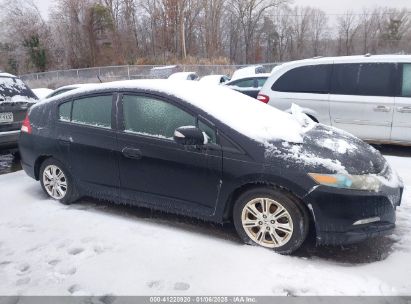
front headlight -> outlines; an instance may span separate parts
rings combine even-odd
[[[357,190],[375,191],[378,192],[382,185],[381,179],[376,176],[370,175],[360,175],[338,174],[323,174],[309,173],[308,175],[318,184],[337,188]]]

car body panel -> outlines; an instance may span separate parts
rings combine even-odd
[[[314,221],[332,221],[335,214],[341,214],[343,219],[346,212],[344,201],[352,203],[352,219],[362,214],[362,208],[355,208],[355,204],[366,200],[372,208],[372,202],[381,200],[386,208],[376,208],[391,226],[396,224],[392,214],[396,204],[386,205],[395,191],[398,204],[401,198],[402,186],[397,185],[383,189],[379,192],[342,190],[329,187],[319,187],[313,179],[308,176],[307,172],[330,173],[337,172],[321,162],[301,161],[302,156],[316,153],[320,159],[339,159],[341,164],[354,174],[360,172],[379,175],[388,165],[383,157],[371,147],[350,135],[328,127],[317,125],[305,135],[304,144],[277,141],[263,145],[231,128],[202,110],[174,96],[142,89],[122,89],[114,86],[110,89],[74,92],[42,103],[31,109],[29,116],[33,130],[31,134],[21,133],[19,144],[21,151],[23,169],[32,177],[38,179],[38,171],[41,160],[47,157],[54,157],[66,165],[83,195],[180,214],[192,216],[213,222],[222,223],[230,220],[233,204],[240,193],[253,187],[278,187],[293,193],[300,201],[302,208],[309,210]],[[217,143],[198,147],[182,146],[171,140],[139,134],[129,134],[123,131],[122,106],[122,94],[152,95],[165,100],[213,124],[217,134]],[[103,95],[113,94],[112,107],[112,129],[100,129],[58,121],[58,107],[65,102],[97,94]],[[329,140],[347,140],[356,147],[351,153],[336,152],[317,141],[327,134]],[[339,201],[331,213],[323,211],[327,196],[323,192],[339,194]],[[319,224],[320,242],[326,233],[343,233],[342,229],[328,229],[326,224]],[[126,148],[138,150],[138,154],[127,154]],[[289,155],[300,148],[300,153]],[[353,227],[344,226],[348,232]]]
[[[379,56],[355,56],[320,58],[301,60],[283,64],[274,68],[273,73],[259,93],[270,97],[269,104],[282,110],[289,111],[292,103],[300,105],[304,112],[319,122],[337,127],[347,131],[363,139],[371,142],[411,144],[407,125],[407,110],[411,101],[411,97],[402,97],[398,95],[401,67],[403,63],[411,63],[411,56],[405,55],[383,55]],[[296,68],[313,66],[328,65],[335,67],[339,65],[356,64],[389,64],[396,68],[391,75],[390,93],[386,96],[360,95],[334,94],[330,85],[328,94],[317,94],[273,91],[272,87],[284,74]]]

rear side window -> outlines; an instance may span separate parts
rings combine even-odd
[[[411,97],[411,64],[404,64],[403,67],[402,87],[402,92],[401,96],[406,97]]]
[[[272,89],[274,91],[283,92],[306,93],[329,94],[329,82],[331,71],[332,65],[313,65],[311,66],[305,66],[296,68],[291,70],[287,72],[283,75],[273,84]]]
[[[6,100],[18,97],[24,97],[22,98],[37,100],[37,98],[34,94],[26,85],[21,79],[13,77],[1,77],[0,75],[0,100]]]
[[[254,87],[255,85],[255,79],[251,78],[253,79],[247,79],[236,81],[229,85],[231,86],[235,86],[239,87],[244,88]]]
[[[183,126],[196,126],[196,121],[195,117],[181,109],[167,102],[152,97],[133,95],[124,95],[123,100],[123,106],[124,128],[126,132],[130,132],[162,138],[172,139],[176,129]]]
[[[267,78],[257,78],[257,87],[261,87],[264,86],[264,85],[267,80]]]
[[[392,81],[395,70],[395,65],[390,63],[365,63],[361,64],[338,64],[334,65],[332,81],[332,94],[351,95],[374,96],[393,96],[394,92],[394,87]]]
[[[78,124],[88,125],[90,126],[104,128],[111,128],[112,97],[112,95],[107,95],[103,96],[96,96],[77,99],[71,102],[62,103],[59,107],[59,119],[62,121],[66,121]]]

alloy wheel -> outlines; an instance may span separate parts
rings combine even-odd
[[[241,219],[242,225],[245,231],[252,241],[264,247],[271,248],[276,248],[285,245],[290,239],[293,233],[293,221],[288,211],[277,201],[267,198],[257,198],[248,202],[243,209]]]
[[[67,180],[65,175],[63,171],[58,167],[54,165],[49,165],[44,169],[43,174],[43,181],[44,187],[47,193],[53,198],[57,200],[64,198],[67,192]]]

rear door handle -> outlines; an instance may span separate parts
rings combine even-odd
[[[379,112],[389,112],[391,111],[391,107],[387,106],[378,106],[374,108],[374,111]]]
[[[142,154],[141,150],[132,148],[127,148],[127,147],[122,150],[122,154],[127,158],[133,159],[137,159],[138,160],[142,158]]]
[[[411,106],[407,106],[405,107],[398,107],[397,110],[398,112],[405,113],[411,113]]]

